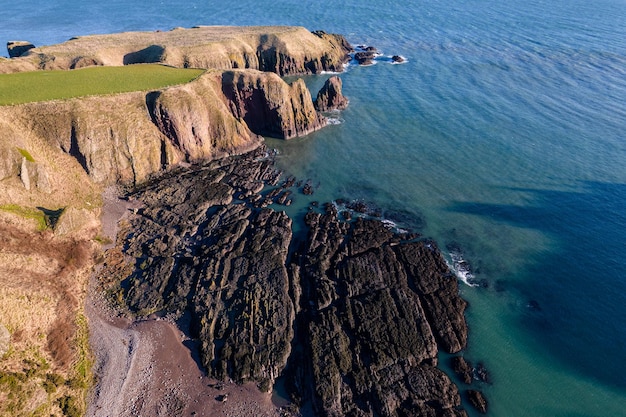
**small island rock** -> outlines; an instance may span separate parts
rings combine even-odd
[[[348,105],[348,99],[343,96],[342,91],[342,80],[337,76],[331,76],[325,83],[318,93],[315,103],[315,108],[319,111],[344,110]]]

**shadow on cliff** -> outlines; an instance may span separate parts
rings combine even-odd
[[[527,308],[526,314],[521,314],[521,326],[537,344],[537,349],[546,350],[570,368],[621,389],[626,388],[626,363],[622,360],[626,345],[626,280],[622,278],[626,243],[626,184],[584,182],[581,192],[545,190],[513,189],[534,196],[534,201],[527,206],[459,202],[449,207],[450,211],[485,217],[519,227],[539,230],[556,242],[556,248],[549,253],[542,253],[528,271],[524,271],[524,282],[517,288]]]
[[[160,45],[151,45],[141,50],[124,55],[123,60],[123,64],[127,65],[145,63],[158,63],[162,62],[165,52],[165,48]]]
[[[242,80],[236,77],[236,73],[225,71],[222,76],[222,91],[224,95],[229,101],[229,106],[232,113],[236,116],[244,120],[250,130],[256,134],[263,136],[268,136],[278,138],[285,138],[285,133],[280,125],[282,120],[278,106],[271,106],[268,102],[265,91],[261,88],[251,88],[238,81]]]

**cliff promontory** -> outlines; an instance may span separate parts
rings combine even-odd
[[[249,151],[262,143],[261,135],[288,138],[305,134],[323,126],[326,121],[314,110],[312,98],[301,80],[288,85],[278,75],[341,70],[350,48],[343,37],[294,27],[206,28],[79,37],[59,45],[36,47],[24,42],[10,43],[10,59],[0,58],[0,74],[49,69],[68,70],[89,66],[152,63],[208,69],[204,74],[187,84],[142,91],[0,106],[0,319],[0,332],[10,332],[8,346],[3,340],[0,373],[0,415],[43,413],[50,415],[79,415],[85,411],[84,393],[91,380],[85,306],[86,282],[102,255],[100,245],[108,242],[112,232],[102,227],[101,213],[110,216],[110,207],[103,210],[103,190],[110,185],[135,186],[185,163],[212,160]],[[281,364],[240,377],[274,378]],[[270,353],[263,364],[285,362],[287,354],[284,349]],[[259,220],[287,227],[289,220],[278,215]],[[284,341],[290,337],[287,325],[282,336],[268,328],[267,334]],[[265,323],[270,323],[274,316],[270,311]],[[276,254],[278,263],[281,256],[279,245]],[[239,180],[247,181],[245,171]]]
[[[143,63],[158,63],[179,67],[224,69],[254,69],[276,73],[280,75],[316,73],[323,71],[340,72],[352,49],[342,36],[330,34],[321,31],[311,32],[302,27],[272,26],[229,27],[223,26],[207,26],[188,29],[177,28],[170,31],[134,32],[76,37],[62,44],[28,49],[15,59],[0,61],[0,73],[44,69],[72,69],[95,65],[116,66]]]
[[[27,149],[40,148],[34,141],[71,156],[95,182],[107,185],[120,183],[132,184],[144,182],[150,175],[183,161],[205,160],[246,151],[258,146],[261,139],[259,135],[287,138],[304,135],[325,125],[325,119],[315,111],[310,93],[300,79],[288,85],[275,74],[251,70],[234,70],[230,71],[209,71],[190,83],[147,93],[142,92],[0,107],[0,123],[3,127],[4,137],[16,147]],[[16,151],[7,153],[3,160],[0,179],[17,174],[22,156]],[[42,167],[46,165],[46,158],[39,159]]]

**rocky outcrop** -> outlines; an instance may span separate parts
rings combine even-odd
[[[253,69],[274,72],[280,75],[316,73],[323,71],[341,71],[344,63],[348,61],[351,48],[343,36],[318,32],[314,34],[301,27],[229,27],[197,27],[190,29],[177,28],[170,31],[142,32],[132,32],[104,35],[80,36],[58,45],[35,48],[19,58],[0,63],[0,73],[31,69],[68,69],[91,65],[123,65],[141,63],[161,63],[178,67],[210,68],[226,70],[233,69]]]
[[[325,83],[318,93],[315,102],[315,107],[318,111],[325,112],[336,110],[344,110],[348,105],[348,99],[343,96],[342,91],[342,82],[340,78],[336,76],[331,76]]]
[[[470,363],[469,363],[461,356],[453,357],[451,362],[453,370],[462,381],[466,384],[471,384],[473,379],[473,370]]]
[[[272,73],[264,73],[249,71],[227,71],[222,74],[222,91],[229,103],[230,110],[235,117],[243,119],[251,130],[261,135],[285,139],[305,135],[326,125],[326,120],[315,110],[310,93],[302,79],[298,79],[288,86],[278,76]]]
[[[7,41],[7,47],[8,53],[10,58],[15,58],[20,56],[27,52],[36,47],[32,43],[25,41]]]
[[[302,276],[304,306],[308,324],[303,333],[307,350],[304,357],[310,357],[310,388],[306,388],[306,378],[298,384],[316,394],[311,399],[319,415],[439,415],[444,412],[454,415],[460,402],[458,390],[445,374],[435,367],[437,363],[437,341],[450,353],[465,346],[465,339],[453,337],[459,344],[451,344],[441,330],[446,328],[457,334],[467,336],[463,313],[466,303],[459,298],[456,280],[448,271],[440,255],[431,242],[403,242],[403,236],[394,234],[377,221],[358,220],[352,224],[340,222],[332,208],[326,215],[309,213],[306,220],[310,230],[304,253]],[[445,323],[457,323],[456,329],[449,328]]]
[[[374,46],[370,46],[361,45],[357,47],[357,52],[353,56],[354,60],[356,60],[359,65],[372,65],[375,59],[379,54],[378,50]]]
[[[241,198],[257,193],[265,181],[277,181],[277,175],[269,163],[261,159],[264,149],[260,149],[252,155],[216,162],[179,175],[174,175],[144,188],[137,196],[145,205],[132,219],[124,237],[125,255],[135,259],[136,263],[129,276],[114,262],[108,261],[102,277],[120,276],[130,310],[141,315],[168,313],[178,319],[191,315],[190,333],[200,340],[202,363],[211,375],[220,379],[231,378],[238,381],[257,381],[266,391],[285,366],[291,347],[295,309],[286,265],[291,235],[291,221],[285,214],[266,209],[255,210],[244,204],[229,204],[236,195]]]
[[[433,243],[416,240],[414,235],[393,233],[377,220],[340,221],[332,208],[325,214],[310,212],[306,217],[309,235],[302,241],[291,235],[291,220],[285,214],[264,207],[268,198],[277,201],[295,181],[289,180],[275,192],[263,193],[264,184],[277,185],[279,178],[263,146],[250,154],[223,159],[172,173],[130,195],[144,204],[122,229],[117,248],[109,252],[101,275],[110,293],[117,294],[134,316],[164,315],[176,321],[198,342],[202,364],[215,378],[257,382],[262,389],[269,390],[278,376],[287,372],[289,391],[301,405],[311,403],[318,416],[360,415],[369,416],[425,415],[463,416],[458,389],[436,365],[439,347],[451,353],[465,346],[467,331],[463,316],[465,302],[459,298],[456,278],[451,274]]]
[[[482,414],[486,414],[488,410],[488,403],[487,401],[481,392],[474,390],[468,390],[467,393],[468,400],[472,406]]]

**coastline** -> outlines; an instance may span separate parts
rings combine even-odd
[[[350,221],[340,221],[334,204],[319,212],[311,210],[304,219],[311,229],[305,242],[291,239],[291,220],[269,206],[285,204],[297,181],[291,177],[279,185],[280,173],[274,172],[271,154],[264,146],[248,154],[185,168],[156,180],[127,196],[135,207],[122,215],[121,240],[107,252],[100,275],[106,283],[100,290],[113,295],[134,318],[130,321],[93,316],[97,374],[103,375],[95,388],[89,415],[99,416],[102,409],[126,410],[133,404],[130,414],[151,415],[194,412],[198,415],[256,416],[341,414],[355,406],[350,398],[325,392],[334,379],[335,357],[356,355],[346,375],[368,371],[394,374],[391,384],[374,375],[368,384],[347,384],[342,390],[352,390],[355,395],[375,395],[380,404],[362,410],[367,416],[402,401],[409,410],[455,410],[462,403],[457,387],[435,365],[437,351],[457,352],[465,346],[467,333],[463,316],[465,304],[458,296],[458,286],[433,243],[420,241],[415,234],[390,231],[387,222],[350,216]],[[354,326],[369,335],[384,338],[389,353],[370,353],[373,369],[358,363],[361,353],[375,348],[368,339],[350,335]],[[348,277],[340,279],[344,272],[337,272],[325,278],[316,270],[340,254],[332,255],[343,244],[352,255],[331,268],[347,268]],[[357,351],[317,349],[330,343],[325,338],[352,338]],[[272,403],[273,387],[279,375],[288,386],[287,396],[277,404]],[[346,305],[356,309],[352,324],[332,312]],[[417,381],[412,396],[402,399],[404,375]],[[118,199],[118,204],[104,204],[115,215],[130,203]],[[367,394],[369,384],[381,385],[388,393]],[[435,320],[426,322],[426,311],[438,311]],[[383,247],[382,253],[370,246],[372,239]],[[380,316],[358,313],[362,309],[380,312]],[[247,367],[256,352],[260,352],[253,367]],[[319,291],[317,279],[329,280]],[[398,277],[381,271],[398,269]],[[236,270],[237,265],[248,265],[248,269]],[[421,398],[437,398],[434,404]],[[221,317],[232,317],[231,325]],[[426,273],[432,282],[419,277]],[[317,315],[328,318],[318,323]],[[364,261],[370,267],[356,267]],[[226,373],[220,363],[229,364]],[[348,285],[347,295],[340,287]]]

